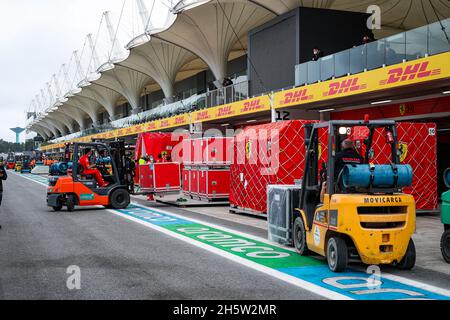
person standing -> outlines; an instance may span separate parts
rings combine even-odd
[[[312,61],[317,61],[321,58],[324,57],[324,53],[323,52],[319,47],[315,46],[313,49],[313,54]]]
[[[2,158],[0,158],[0,206],[1,206],[3,194],[3,181],[6,180],[7,180],[7,173],[4,166],[4,159]],[[1,226],[0,224],[0,228],[1,230]]]

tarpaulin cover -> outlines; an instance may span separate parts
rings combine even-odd
[[[230,203],[232,207],[256,213],[267,213],[267,185],[291,185],[303,177],[305,156],[304,125],[313,122],[296,120],[248,127],[236,136],[234,148],[234,160],[231,166],[231,178]]]
[[[155,162],[162,161],[162,155],[168,154],[170,155],[175,146],[178,145],[179,141],[172,141],[172,133],[142,133],[144,134],[139,134],[136,145],[135,155],[135,159],[139,160],[141,156],[152,156]]]
[[[397,124],[398,139],[400,154],[400,160],[402,164],[410,164],[413,170],[413,182],[412,187],[404,188],[404,192],[414,196],[417,210],[436,210],[438,205],[437,182],[437,128],[435,123],[415,123],[401,122]],[[386,143],[384,132],[377,132],[374,136],[373,146],[374,156],[373,163],[378,164],[389,164],[391,159],[390,148]],[[354,132],[354,139],[361,140],[368,136],[368,131],[365,127],[358,132]],[[365,156],[364,144],[361,143],[361,154]]]

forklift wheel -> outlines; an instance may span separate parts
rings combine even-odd
[[[74,211],[75,207],[76,200],[74,195],[68,195],[66,201],[67,210],[68,212],[72,212]]]
[[[306,241],[306,231],[303,220],[300,216],[295,220],[294,225],[294,231],[293,235],[294,239],[294,245],[297,252],[301,255],[307,255],[309,252]]]
[[[327,259],[328,265],[331,271],[336,272],[342,272],[346,269],[348,261],[348,250],[346,242],[342,238],[332,237],[328,240],[327,249]]]
[[[117,189],[111,193],[110,198],[110,204],[113,209],[125,209],[129,206],[130,202],[130,196],[127,190],[123,189]]]
[[[57,205],[59,206],[54,206],[52,207],[55,212],[57,212],[61,211],[63,206],[61,205]]]
[[[441,240],[441,250],[444,260],[448,263],[450,263],[450,228],[443,233]]]
[[[406,253],[402,260],[397,264],[397,268],[401,270],[410,270],[415,266],[416,258],[416,252],[414,243],[412,239],[410,239]]]

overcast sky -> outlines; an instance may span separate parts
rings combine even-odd
[[[116,20],[122,8],[124,0],[0,0],[0,10],[2,14],[0,21],[0,69],[2,73],[0,80],[0,138],[12,142],[16,136],[8,129],[13,127],[25,125],[25,112],[33,99],[51,78],[54,73],[58,73],[62,64],[69,62],[73,50],[77,49],[81,51],[87,34],[91,33],[96,34],[104,11],[111,11]],[[135,0],[127,0],[127,5],[135,5]],[[145,0],[149,7],[152,0]],[[170,1],[161,0],[166,3]]]

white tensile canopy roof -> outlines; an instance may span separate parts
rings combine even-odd
[[[443,1],[437,0],[422,1],[418,0],[327,0],[323,1],[307,0],[183,0],[176,3],[169,14],[165,28],[151,29],[130,41],[128,45],[129,54],[125,59],[106,62],[98,71],[99,77],[87,79],[78,90],[67,95],[67,99],[58,105],[58,111],[39,118],[28,128],[48,136],[72,132],[75,121],[83,130],[88,116],[96,126],[99,119],[99,112],[106,111],[112,121],[118,117],[116,105],[118,101],[127,101],[135,113],[140,111],[140,98],[143,92],[150,92],[161,89],[167,101],[172,101],[176,82],[187,78],[209,68],[219,82],[227,75],[227,61],[245,54],[247,47],[247,35],[250,30],[270,20],[299,6],[359,12],[365,12],[370,5],[380,6],[382,30],[375,32],[378,38],[425,25],[450,16],[450,6]]]

